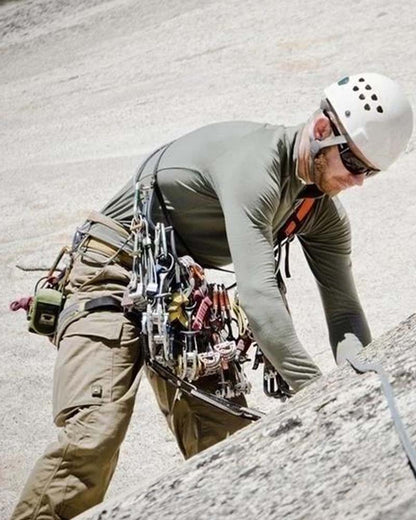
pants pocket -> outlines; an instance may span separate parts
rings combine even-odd
[[[60,340],[54,374],[53,397],[53,411],[55,423],[61,427],[71,410],[85,406],[96,405],[116,401],[123,398],[128,392],[142,364],[142,354],[139,343],[139,330],[120,312],[98,311],[82,317],[67,326]]]

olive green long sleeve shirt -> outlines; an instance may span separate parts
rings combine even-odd
[[[206,126],[176,140],[165,149],[155,154],[147,163],[141,175],[142,183],[148,182],[156,166],[158,182],[174,226],[197,261],[203,265],[220,266],[233,262],[241,301],[247,315],[256,340],[266,355],[289,384],[297,391],[321,373],[299,341],[277,285],[273,249],[278,231],[293,210],[299,194],[305,186],[297,175],[297,137],[301,127],[292,128],[247,122],[226,122]],[[369,329],[356,291],[351,269],[351,242],[348,218],[339,201],[323,195],[317,202],[299,233],[299,238],[309,264],[318,284],[323,304],[334,354],[341,343],[366,345],[371,339]],[[103,209],[103,213],[128,226],[133,216],[134,180],[119,192]],[[160,209],[155,208],[155,220],[160,216]]]

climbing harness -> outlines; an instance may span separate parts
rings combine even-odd
[[[142,330],[148,339],[147,355],[155,368],[159,363],[180,379],[191,382],[206,375],[216,374],[218,378],[217,397],[228,398],[250,392],[250,385],[242,369],[242,363],[247,360],[246,352],[254,342],[246,317],[238,302],[238,295],[231,306],[227,288],[214,284],[206,284],[202,268],[195,263],[190,250],[182,236],[174,228],[157,181],[157,168],[169,144],[161,152],[153,171],[152,181],[146,192],[136,181],[135,212],[136,217],[130,229],[135,235],[132,283],[124,301],[128,310],[133,307],[142,312]],[[257,346],[254,368],[264,361],[263,388],[266,395],[284,400],[293,395],[293,391]],[[315,199],[307,198],[299,201],[294,211],[286,221],[277,239],[280,244],[291,241],[314,205]],[[150,216],[154,195],[156,195],[167,225],[160,223],[153,225]],[[178,258],[176,253],[175,235],[189,256]],[[277,260],[276,275],[279,287],[284,298],[284,285]],[[237,326],[237,333],[233,333],[233,324]],[[154,248],[151,234],[154,227]],[[149,303],[149,297],[153,298],[153,303]]]
[[[375,372],[379,376],[384,394],[385,395],[390,412],[392,418],[403,448],[407,457],[409,466],[415,478],[416,478],[416,451],[409,438],[398,411],[393,391],[387,375],[381,364],[376,362],[368,363],[363,362],[354,357],[347,357],[347,361],[358,374],[362,374],[368,372]]]
[[[174,227],[157,180],[158,167],[164,154],[169,147],[170,143],[155,151],[138,169],[135,181],[134,216],[130,229],[134,241],[132,277],[123,299],[123,305],[128,316],[140,317],[142,333],[147,339],[146,351],[149,366],[155,369],[161,366],[172,375],[168,380],[176,378],[190,383],[208,375],[216,375],[218,379],[217,397],[226,399],[250,392],[250,384],[243,370],[243,364],[248,360],[247,351],[255,342],[236,293],[233,304],[229,292],[236,284],[226,288],[223,284],[208,284],[203,269],[194,261],[192,253],[184,239]],[[299,201],[277,237],[276,262],[276,278],[283,298],[285,289],[279,266],[281,247],[292,240],[314,205],[315,198],[309,197]],[[253,368],[264,362],[263,387],[266,395],[284,400],[294,393],[257,346]],[[141,176],[147,163],[153,157],[155,162],[149,185],[144,188]],[[153,223],[151,215],[155,197],[158,202],[165,222]],[[176,238],[187,255],[179,258],[176,248]]]
[[[30,332],[48,336],[54,344],[58,343],[57,329],[61,336],[64,329],[61,323],[66,323],[69,314],[73,315],[71,319],[75,320],[93,311],[110,309],[115,310],[116,304],[118,312],[122,310],[120,303],[112,297],[105,297],[93,298],[84,303],[64,307],[66,297],[65,288],[74,261],[75,253],[79,254],[84,258],[102,266],[116,262],[127,268],[131,267],[132,258],[124,248],[131,236],[122,226],[104,215],[94,211],[89,214],[85,223],[76,231],[71,248],[67,246],[62,248],[52,266],[45,277],[40,278],[35,285],[33,296],[21,298],[10,303],[10,310],[15,311],[22,309],[26,311]],[[119,246],[115,246],[102,240],[90,227],[93,223],[98,223],[111,229],[121,236],[122,241]],[[97,253],[106,257],[104,262],[98,262],[92,253]]]

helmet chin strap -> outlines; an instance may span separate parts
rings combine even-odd
[[[316,157],[322,149],[335,145],[347,143],[347,138],[343,135],[338,136],[332,135],[322,140],[317,139],[310,135],[310,142],[309,165],[309,170],[310,176],[312,181],[315,182],[315,178],[314,161]]]
[[[342,135],[336,136],[333,133],[328,137],[322,140],[315,138],[313,132],[313,126],[311,125],[309,132],[310,153],[309,156],[309,171],[311,179],[315,182],[314,160],[321,150],[324,148],[340,144],[347,143],[346,136]],[[332,108],[327,100],[325,98],[321,100],[320,108],[313,114],[313,119],[317,116],[322,114],[324,110],[332,111]]]

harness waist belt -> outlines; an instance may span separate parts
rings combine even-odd
[[[84,310],[90,312],[100,309],[101,310],[110,310],[121,311],[122,309],[121,303],[115,298],[111,296],[104,296],[98,297],[87,301],[84,306]]]
[[[128,269],[131,269],[133,261],[132,257],[129,253],[122,249],[121,250],[115,246],[111,244],[102,241],[96,238],[88,237],[85,241],[82,246],[89,250],[102,254],[107,257],[110,258],[114,256],[114,261],[119,264]]]

